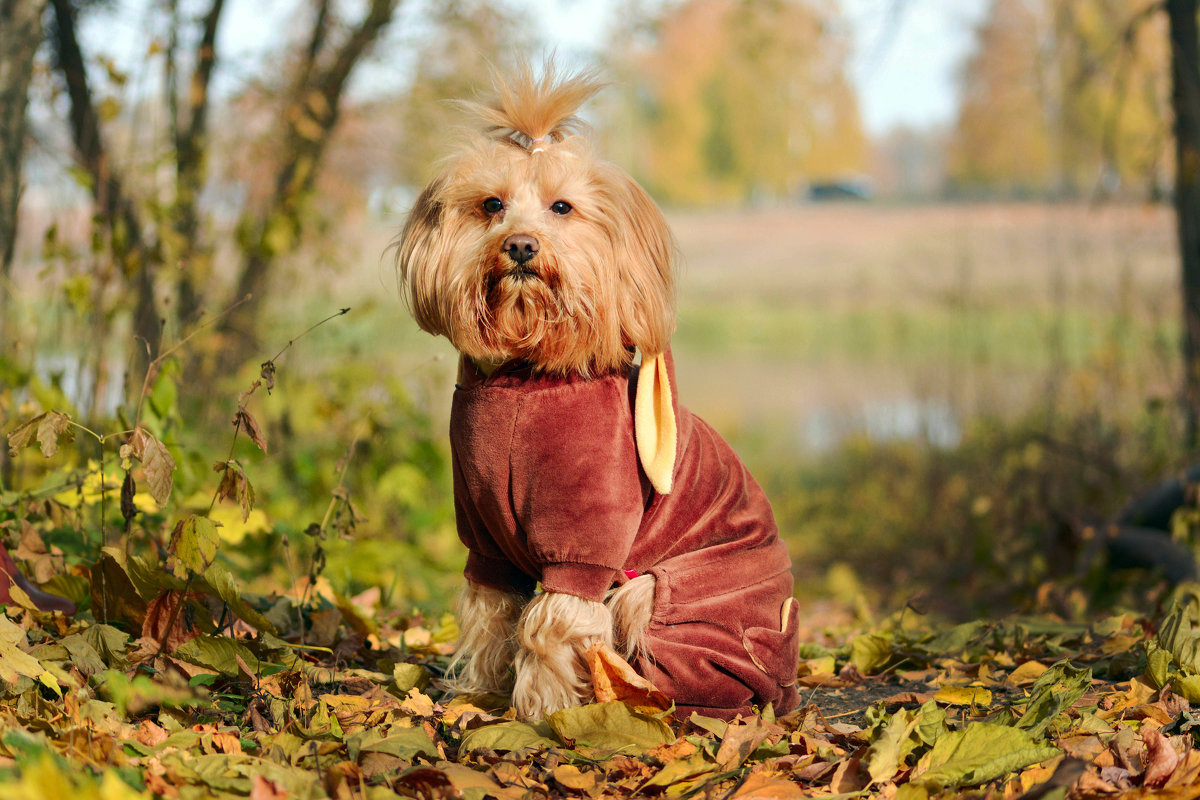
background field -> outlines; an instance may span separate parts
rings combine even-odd
[[[1066,517],[1110,514],[1179,459],[1173,410],[1178,330],[1172,219],[1168,208],[1142,205],[1031,204],[960,205],[812,204],[741,212],[672,212],[681,258],[679,329],[674,341],[682,401],[728,437],[769,490],[795,555],[804,595],[826,607],[892,609],[918,594],[955,615],[983,607],[1022,608],[1037,604],[1037,586],[1057,575],[1074,587],[1104,564],[1080,561],[1084,543],[1060,529]],[[318,382],[333,363],[359,363],[365,373],[398,378],[429,424],[431,442],[443,449],[455,357],[448,345],[416,330],[399,301],[386,248],[398,222],[382,220],[345,231],[346,249],[327,261],[299,260],[287,280],[292,291],[274,295],[269,331],[293,330],[341,305],[354,309],[312,337],[297,368]],[[372,519],[361,529],[386,541],[389,532]],[[349,569],[343,574],[370,583],[370,570]],[[455,544],[447,538],[445,558],[455,563]]]

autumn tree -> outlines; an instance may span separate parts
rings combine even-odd
[[[262,203],[247,204],[236,226],[238,266],[232,281],[219,281],[213,270],[214,233],[199,200],[209,177],[213,76],[222,66],[219,31],[227,5],[223,0],[208,0],[198,13],[185,12],[175,0],[154,7],[168,16],[166,41],[153,40],[146,57],[162,64],[167,120],[165,135],[148,143],[149,148],[172,165],[172,178],[165,187],[155,181],[144,191],[111,154],[112,126],[101,119],[99,98],[90,70],[95,61],[86,54],[78,30],[80,15],[93,12],[80,0],[49,0],[52,14],[49,32],[56,69],[69,100],[68,124],[76,163],[87,180],[111,259],[117,264],[133,314],[132,328],[143,360],[157,352],[164,325],[177,327],[194,323],[202,313],[233,307],[221,320],[216,370],[238,365],[254,342],[256,314],[266,295],[272,272],[281,257],[298,248],[307,222],[314,185],[341,114],[346,86],[353,72],[395,16],[400,0],[369,0],[355,13],[348,4],[325,0],[307,0],[300,5],[303,33],[281,60],[284,69],[269,71],[259,83],[276,101],[270,157],[257,166],[270,172],[271,193]]]
[[[1167,99],[1167,41],[1160,16],[1146,14],[1147,0],[994,0],[976,32],[976,48],[963,68],[961,103],[950,154],[949,175],[960,189],[1005,194],[1074,196],[1110,193],[1124,188],[1145,195],[1157,193],[1169,160],[1169,109]],[[1144,18],[1145,25],[1130,25],[1131,20]]]
[[[846,46],[832,31],[831,22],[817,6],[798,0],[690,0],[670,7],[657,22],[649,42],[629,55],[637,63],[630,75],[638,83],[629,94],[636,133],[624,139],[640,151],[631,161],[638,176],[665,201],[683,203],[724,202],[787,196],[808,180],[838,176],[861,169],[866,151],[856,100],[845,75]]]
[[[8,342],[6,305],[10,290],[11,271],[17,227],[17,212],[22,189],[22,165],[24,154],[27,100],[35,53],[41,36],[41,18],[45,3],[40,0],[0,0],[0,349]]]

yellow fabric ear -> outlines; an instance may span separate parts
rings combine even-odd
[[[669,494],[672,488],[677,444],[677,429],[665,356],[661,353],[652,357],[644,353],[640,368],[634,406],[635,437],[640,461],[643,469],[655,490],[661,494]]]

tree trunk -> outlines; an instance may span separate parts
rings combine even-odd
[[[0,349],[13,340],[8,331],[10,315],[8,309],[17,225],[17,210],[22,190],[21,173],[25,135],[25,114],[35,52],[41,40],[41,20],[45,0],[0,0]]]
[[[274,195],[267,210],[256,220],[246,222],[249,242],[243,246],[244,260],[232,301],[241,303],[222,319],[219,329],[224,341],[215,364],[218,374],[230,374],[248,360],[258,347],[256,322],[270,285],[270,274],[280,256],[295,249],[300,243],[311,193],[328,143],[338,123],[343,92],[356,65],[390,23],[401,0],[371,0],[363,18],[334,54],[322,59],[321,51],[329,21],[329,0],[314,0],[316,11],[313,33],[284,117],[284,130],[280,147],[283,154]]]
[[[123,182],[105,150],[97,114],[89,84],[86,63],[76,32],[76,9],[70,0],[49,0],[55,14],[52,39],[58,68],[66,86],[69,102],[69,119],[76,160],[89,175],[92,194],[101,217],[109,230],[113,258],[134,291],[133,330],[136,342],[133,350],[132,373],[126,387],[136,386],[150,361],[157,355],[161,342],[162,322],[157,306],[154,275],[161,258],[147,243],[137,209],[125,193]]]
[[[1176,148],[1176,171],[1174,196],[1181,264],[1183,312],[1183,357],[1184,363],[1183,402],[1187,431],[1187,445],[1195,448],[1200,430],[1200,39],[1197,22],[1199,0],[1167,0],[1172,58],[1172,102]]]

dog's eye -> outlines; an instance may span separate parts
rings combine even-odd
[[[504,206],[503,202],[498,198],[494,197],[490,197],[484,200],[481,207],[484,212],[490,215],[496,214],[503,210]]]
[[[560,200],[555,202],[550,206],[550,210],[555,214],[564,216],[568,214],[572,211],[572,206],[565,201]]]

